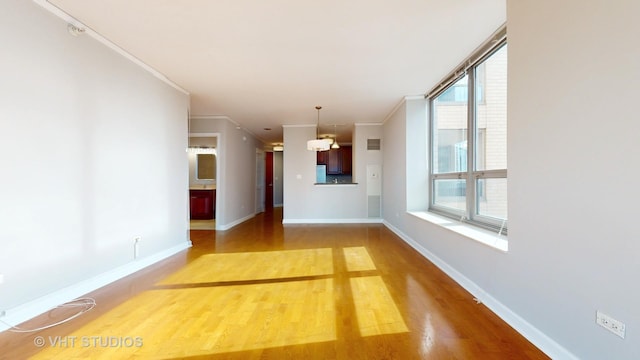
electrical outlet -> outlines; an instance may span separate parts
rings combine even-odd
[[[596,323],[620,337],[624,339],[625,335],[625,324],[620,321],[613,318],[597,310],[596,315]]]

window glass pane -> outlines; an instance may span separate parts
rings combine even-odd
[[[507,219],[507,178],[491,178],[489,179],[478,179],[476,182],[476,194],[477,214],[492,217],[499,219]]]
[[[432,103],[433,109],[433,125],[432,129],[433,133],[433,173],[462,172],[467,170],[467,90],[467,83],[468,79],[465,75],[445,91],[434,99]]]
[[[438,100],[442,103],[458,102],[462,102],[466,103],[468,98],[468,78],[469,77],[465,76],[447,89],[443,93],[438,96]]]
[[[465,211],[466,207],[466,181],[458,179],[439,179],[434,182],[434,205],[444,206],[460,210]]]
[[[477,126],[476,137],[477,149],[476,170],[484,170],[507,169],[507,46],[505,45],[485,61],[478,65],[476,72],[475,90],[476,94],[476,116]]]

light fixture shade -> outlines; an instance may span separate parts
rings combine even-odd
[[[330,142],[325,139],[314,139],[312,140],[308,140],[307,143],[307,149],[313,151],[325,151],[330,149]]]
[[[208,147],[194,146],[190,146],[186,149],[188,153],[199,154],[212,154],[217,155],[217,153],[216,148]]]
[[[339,149],[340,147],[337,141],[337,129],[336,131],[337,126],[338,125],[334,124],[334,139],[332,139],[332,144],[331,148],[334,149]]]
[[[275,145],[277,146],[273,146],[273,151],[280,152],[284,150],[284,149],[283,145]]]

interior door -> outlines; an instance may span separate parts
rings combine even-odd
[[[273,152],[266,152],[265,161],[265,208],[268,210],[273,208],[273,189],[274,191],[273,182],[274,178],[273,165]]]
[[[265,208],[265,152],[260,149],[256,149],[256,207],[256,213],[264,212]]]

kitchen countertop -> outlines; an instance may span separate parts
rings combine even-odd
[[[344,183],[337,182],[339,183],[330,182],[326,182],[328,183],[314,183],[314,185],[348,185],[356,185],[359,183],[352,182],[346,183],[342,182]]]

